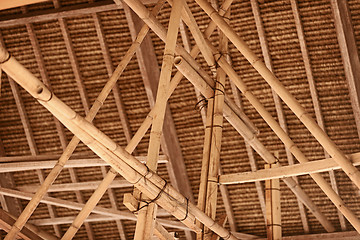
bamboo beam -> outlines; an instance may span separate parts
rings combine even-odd
[[[250,126],[243,123],[237,115],[228,115],[226,114],[229,121],[240,133],[245,134],[245,138],[249,140],[253,146],[257,146],[258,153],[265,159],[267,159],[271,162],[276,162],[275,158],[268,152],[264,150],[263,146],[254,136],[254,134],[251,130],[245,133],[242,131]],[[127,2],[127,4],[133,4],[133,9],[135,8],[138,15],[141,16],[144,21],[151,26],[155,33],[163,40],[165,39],[165,31],[161,25],[148,11],[140,2],[135,0],[131,2]],[[319,220],[328,231],[333,231],[334,229],[329,221],[321,214],[317,208],[302,190],[302,189],[297,187],[297,183],[291,184],[292,179],[287,179],[288,186],[293,189],[302,200],[317,217]],[[224,69],[226,69],[227,74],[234,80],[238,82],[240,80],[234,70],[230,68],[224,68],[225,66],[230,67],[226,61],[221,58],[220,57],[219,62]],[[186,57],[186,60],[190,61],[193,66],[198,70],[196,71],[201,71],[201,69],[193,59],[188,54],[184,49],[178,46],[176,49],[177,52]],[[207,91],[205,84],[200,82],[198,87],[204,87]],[[226,1],[222,6],[229,6],[230,1]],[[210,29],[213,30],[213,24],[209,30],[205,35],[211,33]],[[194,49],[194,55],[198,54],[198,49]],[[202,76],[206,77],[206,73],[202,71]],[[274,121],[270,114],[270,119],[272,119],[275,123],[277,127],[276,121]],[[192,69],[188,67],[185,67],[185,70]],[[353,215],[350,217],[356,221]],[[224,112],[227,108],[225,104]],[[222,9],[227,9],[227,7],[223,7]],[[196,79],[201,79],[201,77],[197,77]],[[269,115],[269,114],[265,109],[264,111]],[[252,93],[248,92],[252,97]],[[182,62],[180,61],[178,65]],[[349,214],[351,215],[351,211]]]
[[[18,7],[22,6],[27,5],[38,3],[49,1],[50,0],[2,0],[0,3],[0,10],[2,10],[12,8]]]
[[[181,193],[188,197],[194,203],[194,199],[190,183],[188,179],[186,168],[179,141],[176,132],[174,121],[169,106],[167,106],[164,122],[163,132],[163,136],[161,139],[161,145],[162,149],[167,156],[169,156],[169,167],[168,171],[171,182],[174,186],[178,187]],[[157,91],[156,86],[158,86],[158,80],[160,76],[156,55],[150,35],[144,38],[142,46],[141,45],[136,54],[137,58],[150,106],[154,106]],[[133,39],[139,31],[141,26],[143,26],[143,22],[139,18],[127,5],[124,5],[124,11],[129,27],[130,33]],[[176,82],[182,80],[178,76],[174,78]]]
[[[266,219],[267,219],[266,223],[267,235],[268,240],[281,240],[282,238],[281,214],[280,197],[280,183],[279,179],[272,179],[270,180],[266,180],[265,183],[266,206]],[[279,163],[273,164],[265,164],[265,169],[279,168]]]
[[[45,161],[46,157],[44,160],[38,161],[16,161],[8,163],[0,163],[0,173],[13,172],[33,170],[40,169],[51,169],[56,165],[57,161],[53,160]],[[92,157],[86,158],[74,159],[68,160],[64,168],[75,168],[94,167],[98,167],[109,166],[109,164],[99,158],[95,158],[91,156]],[[159,155],[159,163],[168,163],[168,158],[164,155]],[[137,159],[142,162],[146,162],[146,156],[136,156]],[[14,159],[14,157],[5,157],[1,159],[5,160],[9,159]],[[21,159],[28,159],[28,157],[25,157]],[[53,156],[49,156],[50,158],[55,157]]]
[[[21,212],[22,207],[20,202],[18,199],[14,198],[10,198],[6,196],[2,195],[0,195],[0,200],[2,208],[6,211],[7,211],[14,216],[19,216]],[[9,173],[1,173],[0,176],[0,185],[1,187],[14,188],[15,186],[14,180],[11,174]],[[1,138],[0,140],[0,157],[5,156],[5,152]]]
[[[303,123],[309,130],[324,148],[338,163],[353,182],[360,188],[360,172],[355,168],[327,135],[322,130],[316,123],[305,111],[305,110],[280,82],[271,71],[268,70],[264,64],[250,49],[236,33],[210,5],[205,0],[195,0],[199,5],[210,17],[224,33],[235,46],[245,57],[267,82]],[[238,87],[240,87],[239,83]]]
[[[344,67],[344,70],[347,81],[350,94],[351,103],[353,110],[358,133],[360,138],[360,85],[359,81],[360,77],[360,60],[358,51],[358,47],[355,39],[355,35],[353,27],[351,20],[351,15],[347,1],[331,0],[331,4],[334,17],[334,22]]]
[[[277,169],[259,170],[255,172],[247,172],[232,174],[221,175],[219,178],[219,184],[237,184],[241,183],[259,181],[263,181],[268,179],[283,178],[296,176],[317,173],[324,172],[332,170],[337,170],[341,169],[339,165],[335,162],[333,158],[327,158],[329,159],[316,160],[304,163],[301,163],[288,166],[283,166]],[[352,162],[354,166],[360,166],[360,153],[356,153],[347,156]]]
[[[274,71],[266,37],[263,24],[261,17],[259,8],[257,0],[251,0],[251,5],[260,42],[260,44],[266,67],[272,72]],[[282,103],[278,95],[272,89],[272,93],[275,105],[277,115],[280,126],[284,130],[286,134],[289,134],[287,125],[283,109]],[[303,227],[305,233],[309,233],[309,227],[307,218],[304,206],[298,198],[297,200],[300,214]],[[285,148],[287,158],[289,165],[294,164],[294,160],[293,156],[288,148]],[[294,178],[294,179],[299,185],[298,179]]]
[[[61,101],[52,93],[37,79],[3,49],[0,50],[0,58],[3,62],[2,67],[5,72],[21,83],[22,86],[45,106],[64,124],[73,132],[81,138],[92,150],[111,163],[114,168],[148,196],[152,198],[157,198],[156,202],[166,210],[169,211],[186,225],[196,231],[199,231],[194,225],[195,217],[203,222],[204,224],[221,237],[229,239],[236,239],[233,235],[199,210],[182,195],[156,174],[151,172],[142,164],[95,127],[88,121],[77,114]],[[158,194],[164,190],[167,194]],[[27,76],[25,81],[21,80],[24,76]]]
[[[167,103],[164,121],[163,132],[161,139],[161,146],[164,153],[169,156],[168,171],[171,183],[175,186],[194,203],[194,200],[190,182],[189,182],[185,164],[180,145],[176,132],[174,121],[171,114],[170,108]],[[154,107],[157,90],[155,87],[159,85],[158,80],[160,76],[159,68],[154,48],[150,35],[148,35],[144,40],[137,52],[137,58],[148,99],[151,107]],[[135,13],[124,3],[124,12],[128,23],[131,36],[133,40],[134,40],[143,23]],[[185,234],[187,239],[192,239],[191,233],[188,230]]]
[[[359,234],[355,231],[349,231],[345,232],[338,232],[330,233],[310,234],[293,236],[286,236],[281,239],[285,240],[334,240],[338,239],[347,240],[356,240],[359,238]],[[268,240],[263,238],[262,238],[258,238],[258,240]]]
[[[101,182],[102,181],[89,181],[85,182],[70,183],[58,184],[54,184],[48,189],[48,193],[52,192],[73,191],[94,190],[96,189]],[[123,188],[130,187],[133,185],[132,184],[125,180],[115,180],[107,187],[110,188]],[[18,186],[15,188],[23,192],[35,193],[36,191],[40,186],[41,185],[26,185],[22,186]]]
[[[244,138],[263,158],[266,162],[270,163],[274,163],[277,161],[274,157],[262,144],[252,132],[243,125],[240,119],[233,119],[227,119],[235,128]],[[326,218],[319,210],[297,183],[291,178],[287,178],[283,180],[287,185],[294,193],[309,209],[317,218],[322,225],[329,231],[333,231],[334,229],[330,222]],[[201,90],[205,97],[210,97],[211,95],[198,85],[197,80],[201,78],[191,66],[186,63],[183,59],[178,58],[176,65],[179,70],[197,87]],[[229,116],[229,110],[225,104],[224,109],[225,116]]]
[[[75,149],[80,140],[76,137],[74,137],[67,147],[63,154],[47,177],[42,185],[38,190],[34,196],[30,201],[8,234],[6,238],[9,239],[13,238],[17,232],[21,230],[24,225],[39,203],[41,199],[45,195],[47,190],[56,178],[63,168],[64,165],[67,161]],[[141,35],[140,33],[137,39],[132,45],[122,60],[105,86],[96,100],[86,119],[92,121],[98,111],[118,79],[131,59],[137,48],[142,41],[148,30],[148,28],[144,28],[144,30]],[[133,151],[137,144],[136,141],[140,141],[143,135],[144,136],[147,129],[150,124],[150,119],[146,119],[148,120],[142,125],[146,126],[141,129],[144,131],[140,131],[141,127],[138,132],[139,133],[135,139],[129,146]],[[111,172],[113,180],[115,178],[116,174],[113,172]],[[175,90],[175,83],[173,87]]]
[[[30,124],[25,108],[25,106],[20,94],[17,84],[10,78],[12,77],[8,77],[8,78],[10,85],[16,104],[24,130],[25,134],[31,154],[34,156],[38,155],[38,151]],[[40,182],[41,183],[42,183],[44,179],[44,175],[41,169],[35,169],[36,173]],[[50,217],[56,217],[55,209],[51,206],[47,205],[47,207]],[[57,236],[61,236],[61,231],[59,227],[55,225],[53,227],[55,232]],[[4,46],[3,44],[2,42],[2,46]]]
[[[350,175],[353,181],[360,183],[360,172],[354,167],[351,164],[336,146],[314,121],[297,102],[294,98],[284,87],[279,81],[265,66],[262,62],[237,35],[222,18],[207,2],[200,0],[196,0],[207,13],[217,24],[238,49],[241,49],[243,54],[260,74],[270,83],[271,87],[276,88],[276,92],[289,106],[296,114],[305,125],[315,136],[330,154],[337,157],[337,161],[341,166],[344,171]],[[221,67],[226,68],[227,73],[237,86],[249,100],[275,132],[278,136],[291,151],[301,163],[307,161],[306,157],[302,154],[289,137],[284,133],[282,129],[270,115],[261,106],[234,71],[234,70],[229,67],[225,60],[225,59],[221,61],[221,57],[218,61]],[[342,212],[352,224],[360,233],[360,222],[352,212],[348,209],[340,198],[320,175],[312,174],[313,178],[331,200]]]
[[[306,43],[302,24],[298,7],[297,0],[292,0],[290,1],[295,21],[297,32],[301,50],[305,68],[306,74],[309,84],[310,91],[316,117],[316,121],[319,125],[324,131],[326,133],[324,122],[322,115],[318,94],[316,89],[315,82],[308,52]],[[331,182],[331,186],[338,195],[339,193],[334,171],[329,171],[329,175]],[[342,231],[346,231],[346,225],[344,217],[338,209],[338,215]],[[324,158],[330,158],[329,154],[324,150]]]
[[[162,65],[161,70],[156,98],[156,102],[159,106],[153,118],[148,151],[148,160],[145,165],[152,171],[156,172],[158,164],[157,161],[160,150],[160,140],[162,132],[167,105],[167,90],[170,82],[174,59],[174,55],[181,17],[181,12],[185,3],[183,0],[176,0],[171,11],[166,39]],[[151,240],[154,230],[155,220],[154,216],[157,210],[157,205],[154,203],[147,204],[142,203],[138,212],[138,221],[137,221],[134,239],[139,240]],[[145,201],[151,201],[146,195]],[[144,198],[140,195],[140,199]]]
[[[129,220],[136,221],[134,214],[128,211],[120,211],[116,209],[111,208],[95,207],[92,212],[98,214],[111,217],[122,220]],[[81,210],[86,204],[55,198],[51,197],[45,197],[40,201],[43,203],[55,206],[67,208],[75,210]],[[11,189],[4,188],[0,188],[0,192],[4,195],[22,199],[29,200],[34,196],[32,193],[27,193]],[[170,221],[166,220],[158,219],[161,224],[165,226],[178,228],[183,229],[188,229],[187,227],[180,223],[176,221]],[[163,211],[159,211],[159,216],[169,216],[169,214]],[[57,225],[56,219],[57,218],[53,218],[56,220],[51,220]]]
[[[97,2],[89,4],[81,4],[58,8],[60,9],[53,9],[37,11],[20,15],[12,16],[8,16],[0,18],[0,27],[9,27],[18,25],[22,25],[39,22],[45,21],[49,21],[60,18],[64,18],[73,17],[95,13],[101,12],[121,9],[123,5],[117,5],[111,0],[104,0],[106,1]]]
[[[54,240],[58,239],[58,238],[40,229],[36,226],[32,224],[29,223],[28,222],[19,234],[20,237],[26,240],[44,240],[42,239],[49,240]],[[13,216],[7,212],[1,209],[0,210],[0,225],[3,230],[8,231],[9,231],[11,227],[15,221],[16,217]]]
[[[257,193],[260,205],[263,215],[265,223],[266,225],[266,214],[265,203],[264,190],[262,185],[259,181],[255,181],[255,186]],[[251,147],[248,142],[245,141],[245,146],[248,158],[249,158],[250,167],[253,172],[257,171],[258,169],[254,154],[254,150]],[[234,99],[235,102],[240,109],[243,110],[243,102],[240,95],[241,94],[239,90],[236,86],[231,80],[230,82],[231,88]],[[227,59],[230,65],[232,66],[231,62],[231,58],[230,55]],[[222,175],[224,174],[219,174]]]

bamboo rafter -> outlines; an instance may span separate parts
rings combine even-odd
[[[87,144],[90,148],[104,159],[110,162],[113,167],[149,197],[154,198],[158,197],[156,202],[165,209],[172,213],[176,217],[183,220],[182,222],[193,230],[198,231],[194,223],[195,217],[217,234],[226,239],[236,239],[232,234],[203,213],[173,188],[169,185],[165,185],[165,181],[157,175],[153,173],[131,155],[115,143],[89,122],[77,114],[62,102],[28,71],[24,68],[12,57],[9,58],[9,54],[2,48],[2,59],[7,61],[1,65],[5,71],[16,80],[43,105],[47,107],[56,117]],[[23,74],[28,75],[26,81],[21,80]],[[62,109],[60,113],[58,109]],[[158,195],[162,192],[166,193]]]
[[[297,151],[296,147],[292,148],[294,147],[290,144],[291,145],[287,145],[292,147],[289,147],[294,151],[295,148],[295,151]],[[356,223],[356,220],[352,219],[352,221],[351,221],[354,226],[354,223]],[[332,199],[336,199],[339,197],[337,196],[333,196]],[[341,206],[342,202],[341,202],[336,206],[340,206],[339,205]],[[230,108],[230,111],[235,112],[233,111],[235,110]],[[351,216],[351,212],[347,214],[349,215],[347,216]],[[244,120],[242,119],[237,117],[237,119]],[[112,174],[116,174],[114,171]],[[345,210],[342,211],[347,211],[345,207]],[[247,127],[248,127],[246,123],[245,125]],[[234,76],[233,74],[233,78],[235,78]],[[289,144],[289,142],[287,143]],[[101,151],[101,148],[100,149]]]

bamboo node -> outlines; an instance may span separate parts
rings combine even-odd
[[[7,56],[4,60],[0,62],[0,65],[5,63],[10,60],[11,56],[11,55],[8,51],[7,53],[8,55]]]

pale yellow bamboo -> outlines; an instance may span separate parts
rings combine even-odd
[[[223,68],[230,78],[237,86],[241,90],[245,96],[255,108],[274,131],[283,142],[285,145],[294,155],[300,162],[307,162],[308,160],[283,130],[279,125],[265,109],[251,92],[247,88],[244,82],[240,79],[236,73],[226,61],[226,57],[221,57],[218,61],[219,65]],[[326,181],[318,174],[311,174],[311,176],[329,198],[334,204],[343,214],[356,229],[360,232],[360,222],[357,218],[346,206],[339,196],[334,192]],[[212,48],[213,53],[216,52],[214,47],[207,45]],[[261,62],[260,59],[252,62]],[[213,15],[217,15],[214,12]],[[221,16],[218,17],[221,18]]]
[[[167,93],[170,82],[174,58],[175,47],[176,45],[180,22],[181,13],[184,4],[184,0],[175,0],[175,1],[172,7],[165,44],[163,59],[156,98],[156,103],[158,106],[154,115],[150,136],[148,152],[146,165],[148,166],[150,170],[156,172],[158,163],[158,159],[160,148],[160,143],[167,104]],[[148,240],[152,239],[154,229],[157,205],[154,203],[146,204],[148,203],[140,203],[140,210],[138,213],[138,220],[136,226],[134,240]],[[149,201],[149,199],[145,197],[145,201]]]
[[[208,98],[208,102],[206,120],[206,124],[204,142],[203,154],[201,170],[199,190],[198,201],[197,205],[199,209],[205,212],[206,204],[207,189],[208,185],[207,183],[209,175],[210,154],[211,150],[211,139],[213,128],[212,129],[213,124],[214,98]],[[197,239],[202,240],[204,233],[204,227],[202,223],[198,221],[197,225],[203,230],[197,234]]]
[[[169,185],[164,186],[166,181],[154,173],[150,171],[142,164],[95,127],[89,122],[77,114],[61,101],[45,87],[42,82],[37,79],[11,56],[8,60],[8,54],[4,49],[0,48],[0,60],[5,61],[2,65],[5,72],[9,75],[23,87],[43,105],[47,107],[64,124],[72,131],[87,145],[95,152],[106,161],[129,181],[134,183],[137,188],[138,188],[150,197],[159,197],[156,202],[179,219],[187,216],[183,223],[194,230],[198,230],[194,225],[194,216],[201,221],[213,231],[220,236],[227,239],[237,239],[231,233],[212,220],[192,204],[188,202],[186,198]]]
[[[324,148],[334,159],[354,183],[360,188],[360,173],[351,163],[335,144],[310,116],[305,110],[276,77],[265,65],[260,58],[255,55],[247,45],[225,21],[206,0],[195,0],[199,5],[210,17],[235,46],[244,56],[268,83],[272,88],[282,99],[314,136]]]
[[[281,240],[281,228],[280,193],[280,186],[279,179],[273,179],[269,180],[266,180],[265,183],[266,208],[266,220],[267,236],[269,240]],[[279,166],[279,164],[266,164],[265,169],[275,168]]]
[[[236,115],[232,114],[230,110],[226,104],[224,107],[224,116],[244,138],[258,153],[267,163],[274,163],[277,161],[274,157],[262,144],[258,139]],[[309,209],[324,227],[328,231],[334,231],[334,227],[332,225],[320,211],[317,207],[300,187],[292,178],[286,178],[282,180],[287,184],[287,185],[294,193]],[[198,80],[202,78],[183,58],[177,57],[175,61],[175,65],[184,75],[187,79],[195,85],[205,97],[212,97],[207,90],[207,86]],[[275,124],[277,122],[274,120]]]
[[[245,84],[238,76],[228,63],[227,64],[226,58],[222,56],[217,60],[219,64],[229,76],[230,78],[237,86],[243,93],[250,102],[279,137],[284,143],[285,145],[294,155],[300,162],[304,162],[308,161],[307,159],[283,130],[279,125],[265,109],[251,92],[247,88]],[[333,190],[329,188],[329,185],[320,175],[316,174],[311,176],[329,198],[340,211],[342,211],[343,215],[347,214],[347,218],[352,224],[355,228],[360,230],[360,222],[357,218],[346,206],[339,196]],[[212,49],[213,53],[218,52],[208,41],[208,47]],[[325,227],[329,231],[334,231],[334,229],[330,224]],[[324,216],[320,217],[323,218]]]
[[[20,231],[31,215],[36,208],[42,198],[43,198],[47,191],[59,174],[75,149],[79,142],[79,139],[75,136],[69,143],[69,144],[59,159],[42,184],[16,221],[13,226],[8,233],[5,239],[12,239]],[[86,118],[87,120],[92,121],[96,114],[99,110],[120,76],[130,61],[132,57],[140,45],[149,30],[148,26],[144,25],[140,31],[136,39],[131,46],[115,70],[107,83],[99,95]],[[165,1],[163,0],[159,0],[153,11],[154,14],[157,14]]]
[[[226,75],[224,71],[219,67],[216,70],[216,79],[214,94],[214,103],[212,131],[211,144],[211,149],[209,165],[209,172],[207,182],[208,185],[207,190],[207,195],[206,208],[205,213],[213,219],[217,218],[216,217],[217,200],[218,192],[218,186],[217,182],[220,165],[220,160],[221,144],[223,124],[223,110],[225,94],[225,85]],[[227,38],[220,32],[219,35],[219,44],[220,52],[225,55],[227,54],[228,42]],[[212,232],[205,228],[204,240],[211,240],[212,236]],[[230,16],[230,11],[228,11],[225,16],[228,17]]]

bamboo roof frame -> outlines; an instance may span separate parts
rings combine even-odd
[[[267,70],[260,69],[259,71],[264,71],[265,78],[268,76],[270,80],[269,84],[271,84],[271,81],[275,81],[274,85],[275,89],[278,88],[278,94],[288,101],[288,102],[297,114],[299,116],[300,120],[304,120],[304,124],[307,125],[310,131],[314,131],[313,133],[316,137],[318,136],[320,143],[324,145],[324,147],[333,157],[334,163],[328,164],[317,169],[313,170],[307,170],[309,168],[302,165],[312,166],[312,165],[316,166],[317,163],[304,161],[304,163],[296,164],[296,166],[292,166],[280,167],[281,168],[288,168],[290,173],[286,173],[286,176],[293,176],[297,175],[302,174],[299,170],[295,170],[295,169],[303,167],[307,168],[305,174],[312,173],[316,173],[321,171],[325,171],[331,169],[339,168],[338,164],[343,168],[345,168],[350,178],[359,186],[360,184],[358,181],[358,172],[354,166],[358,163],[353,161],[356,160],[356,154],[354,154],[354,159],[351,163],[346,156],[340,152],[327,136],[327,135],[320,130],[324,128],[321,124],[321,112],[316,115],[318,122],[320,122],[320,129],[317,125],[313,124],[314,122],[306,114],[303,110],[300,105],[296,105],[296,104],[291,97],[289,93],[286,92],[286,89],[283,88],[270,73],[266,72]],[[110,152],[101,144],[112,144],[110,140],[107,139],[105,140],[109,142],[101,143],[100,140],[106,137],[103,135],[98,138],[94,130],[94,133],[90,133],[90,135],[84,134],[84,127],[79,125],[80,122],[84,123],[88,128],[95,129],[88,121],[92,121],[90,116],[87,120],[83,120],[77,116],[74,122],[68,121],[67,117],[73,114],[70,109],[67,109],[67,107],[61,103],[57,101],[57,97],[54,104],[59,104],[59,106],[64,107],[69,115],[64,114],[57,111],[52,104],[48,105],[54,96],[51,95],[51,99],[47,99],[51,94],[39,81],[35,81],[35,79],[31,77],[34,83],[38,84],[38,86],[41,86],[41,91],[37,88],[26,83],[22,83],[21,77],[17,73],[11,72],[11,65],[14,65],[20,69],[21,69],[21,66],[14,63],[13,57],[9,57],[10,59],[8,59],[6,51],[2,51],[3,56],[3,60],[7,60],[2,64],[4,66],[4,70],[7,71],[9,75],[12,75],[18,78],[13,80],[20,82],[19,83],[24,85],[30,92],[34,97],[39,97],[40,101],[44,103],[43,105],[47,105],[57,116],[69,125],[73,130],[78,132],[83,139],[91,138],[95,138],[95,143],[93,147],[98,154],[102,154],[103,157],[111,161],[118,157],[114,156],[117,155],[123,160],[127,160],[132,158],[126,155],[120,155],[124,153],[117,152],[117,148],[114,148],[115,152]],[[189,10],[184,10],[183,19],[186,23],[188,21],[189,28],[193,30],[192,32],[196,42],[199,43],[201,52],[202,52],[210,67],[215,65],[215,60],[216,54],[210,52],[215,50],[205,46],[208,44],[206,38],[203,37],[197,26],[192,22],[191,24],[191,11],[189,16]],[[198,4],[205,9],[210,16],[217,25],[218,23],[218,27],[223,30],[225,35],[227,35],[234,44],[238,47],[244,47],[242,41],[237,36],[233,34],[231,30],[221,16],[214,10],[212,8],[209,4],[204,1],[197,0]],[[80,90],[81,97],[86,112],[89,112],[89,104],[86,96],[86,92],[84,92],[84,87],[81,82],[80,72],[76,69],[77,67],[76,58],[71,55],[74,51],[72,50],[71,43],[68,36],[66,38],[67,33],[66,32],[66,24],[60,20],[60,24],[67,43],[68,52],[70,53],[70,57],[73,64],[72,65],[74,68],[74,72],[78,72],[78,74],[75,74],[78,81],[78,85]],[[235,119],[240,122],[244,122],[246,123],[242,123],[249,131],[247,134],[251,133],[253,136],[256,130],[251,124],[251,122],[246,122],[248,120],[241,115],[241,109],[234,109],[234,103],[227,101],[229,111],[237,114]],[[188,69],[192,69],[196,66],[190,64],[194,64],[190,58],[185,54],[183,59],[178,58],[174,60],[176,65],[183,64],[187,64],[185,69],[179,70],[186,76],[190,78],[189,72],[185,73]],[[21,116],[23,116],[22,119],[25,129],[30,129],[27,135],[30,147],[36,155],[36,146],[31,144],[31,141],[33,141],[33,137],[31,137],[31,128],[27,126],[26,114],[20,112],[24,111],[21,108],[21,101],[19,98],[18,102],[18,106],[20,106],[19,111]],[[342,202],[337,206],[341,205],[340,209],[343,213],[353,225],[359,232],[359,224],[357,221],[356,217],[351,215],[352,213],[344,207]],[[153,19],[151,14],[148,14],[147,18],[143,18],[144,21],[149,23],[150,28],[152,28],[157,34],[162,35],[162,30],[160,25]],[[200,215],[199,219],[200,218],[208,224],[210,224],[211,220],[202,215],[196,208],[192,207],[185,211],[187,216],[189,210],[189,218],[194,216],[190,216],[194,210],[195,217]],[[218,57],[220,58],[216,60],[220,65],[233,79],[236,79],[236,74],[234,75],[226,64],[222,57]],[[134,8],[135,12],[144,10],[141,1],[135,1],[135,3],[131,3],[126,0],[130,7]],[[219,225],[215,225],[215,229],[221,233],[225,237],[229,236],[229,239],[236,239],[230,233]],[[271,177],[262,177],[256,176],[252,178],[255,181],[259,181],[259,179],[263,180],[266,179],[270,179],[284,177],[284,175],[280,175],[279,173],[271,174]],[[254,147],[261,151],[263,156],[268,159],[272,159],[273,157],[259,147]],[[114,171],[110,171],[114,176],[107,175],[108,181],[107,185],[109,185],[114,178],[116,173]],[[297,148],[296,150],[293,143],[289,148],[289,149],[296,152],[296,155],[293,151],[295,157],[300,156]],[[262,63],[255,57],[251,60],[253,64],[256,67]],[[126,127],[126,116],[121,116],[121,99],[120,102],[119,109],[120,117],[125,124]],[[342,201],[337,195],[338,194],[335,188],[335,193],[332,197],[336,201]],[[203,76],[198,76],[206,83],[208,77],[203,72]],[[16,85],[12,84],[11,85],[14,91],[15,99],[18,94],[16,89]],[[221,179],[227,176],[224,175],[219,178],[220,183],[228,184],[230,183]],[[15,234],[17,233],[15,231],[19,230],[24,226],[20,226],[27,222],[25,221],[19,226],[16,226],[17,230],[11,231]],[[342,230],[347,230],[343,220],[340,218]],[[242,83],[236,82],[237,86],[245,87],[245,91],[244,93],[245,95],[249,92],[246,90],[246,86],[242,86]],[[168,99],[171,94],[171,91],[169,91],[164,95],[164,99]],[[130,140],[131,132],[127,131],[127,139],[130,145],[131,141]],[[106,45],[102,44],[103,49],[105,53],[105,58],[110,59],[106,55]],[[179,206],[180,212],[183,211],[184,205],[183,201]],[[153,182],[155,189],[160,187],[160,194],[161,192],[161,188],[157,183]],[[30,35],[31,35],[31,25],[28,23],[27,27]],[[109,62],[107,65],[109,69],[108,73],[110,77],[112,71],[110,68]],[[97,29],[99,30],[99,35],[101,35],[101,27],[98,22],[98,25]],[[245,49],[245,55],[248,53],[250,57],[254,57],[248,51],[249,50]],[[203,84],[200,88],[209,87],[202,83],[197,83],[199,87],[199,85]],[[178,53],[184,53],[182,49],[178,47],[177,48]],[[57,124],[58,129],[59,131],[59,135],[61,135],[61,126]],[[301,38],[301,28],[298,29],[299,38]],[[140,131],[139,135],[134,134],[139,137],[146,127],[145,127]],[[321,181],[319,176],[312,174],[318,180],[316,181]],[[176,83],[171,82],[173,90],[176,86]],[[161,225],[157,225],[158,232],[162,229]],[[328,225],[328,231],[332,232],[331,225]],[[337,4],[335,0],[333,2],[335,10],[333,11],[337,11],[335,4]],[[271,170],[260,170],[259,172],[263,171],[266,172],[268,171],[270,175]],[[94,20],[96,23],[96,13],[93,13]],[[95,103],[99,105],[99,108],[102,103],[100,101]],[[145,120],[146,124],[150,125],[149,120]],[[65,166],[58,166],[60,171]],[[91,237],[91,229],[88,232],[90,239]],[[106,190],[108,186],[105,185],[102,190]],[[306,56],[306,51],[307,50],[302,49],[305,56]],[[325,158],[328,158],[329,155],[325,152]],[[74,225],[75,228],[79,228],[81,225]],[[10,240],[11,233],[6,237]],[[147,172],[145,172],[144,178],[147,178]],[[49,182],[46,188],[50,187],[51,183]],[[294,6],[294,13],[296,16],[296,9]],[[164,236],[168,233],[163,232],[164,235],[158,235],[160,236]],[[7,62],[11,62],[10,66],[8,66]],[[316,99],[316,92],[315,95],[312,99]],[[140,176],[139,182],[141,185],[141,177]],[[201,72],[201,69],[197,69],[195,70]],[[101,197],[104,192],[103,192],[98,196]],[[187,201],[186,205],[189,207],[189,203]],[[80,221],[81,224],[85,219],[85,218]],[[304,224],[304,228],[307,229],[306,224]],[[94,142],[87,142],[91,145]],[[306,161],[306,158],[299,157]],[[95,207],[97,201],[92,204],[95,204],[93,207]],[[342,58],[347,58],[344,54]],[[46,76],[46,72],[41,75]],[[289,152],[287,156],[292,156]],[[41,177],[41,173],[39,171],[39,177]],[[43,193],[41,194],[46,194],[43,188]],[[284,134],[280,131],[279,135]],[[258,143],[251,142],[253,145]],[[185,9],[188,9],[186,5],[185,3]],[[90,214],[91,209],[90,211],[85,214]],[[157,176],[153,175],[156,180]],[[134,42],[137,44],[139,45],[139,42]],[[291,172],[293,170],[299,172]],[[251,174],[255,175],[257,172],[256,172]],[[60,139],[65,138],[60,136]],[[76,178],[76,177],[73,173],[73,177]],[[143,166],[137,165],[141,168]],[[175,195],[179,193],[174,192]],[[163,205],[167,203],[162,202]],[[191,226],[190,222],[187,223]],[[344,62],[348,62],[345,59]],[[112,79],[116,79],[113,76]],[[150,176],[150,182],[152,176]],[[76,183],[75,179],[73,183]],[[330,191],[328,188],[326,191]],[[150,194],[153,194],[150,190]],[[45,195],[43,195],[39,198],[41,198]],[[42,61],[37,58],[37,60]],[[269,68],[270,65],[267,64]],[[104,173],[103,172],[105,178],[105,172]],[[124,230],[119,230],[120,232]],[[336,184],[333,186],[336,187]],[[224,12],[220,14],[224,14]],[[357,100],[353,100],[353,102]],[[64,146],[67,144],[63,144]],[[235,181],[239,182],[238,180]],[[308,74],[311,75],[311,73]],[[196,85],[196,83],[193,84]],[[351,95],[354,96],[354,94]],[[90,112],[91,115],[91,109]],[[320,161],[317,162],[320,163]],[[196,229],[196,227],[193,228]],[[139,13],[142,14],[144,13]],[[265,59],[267,62],[266,58]],[[287,141],[289,140],[284,140]],[[248,181],[250,180],[245,180]],[[170,190],[173,191],[175,190]],[[306,49],[306,45],[305,48]],[[323,184],[324,187],[324,183]]]

